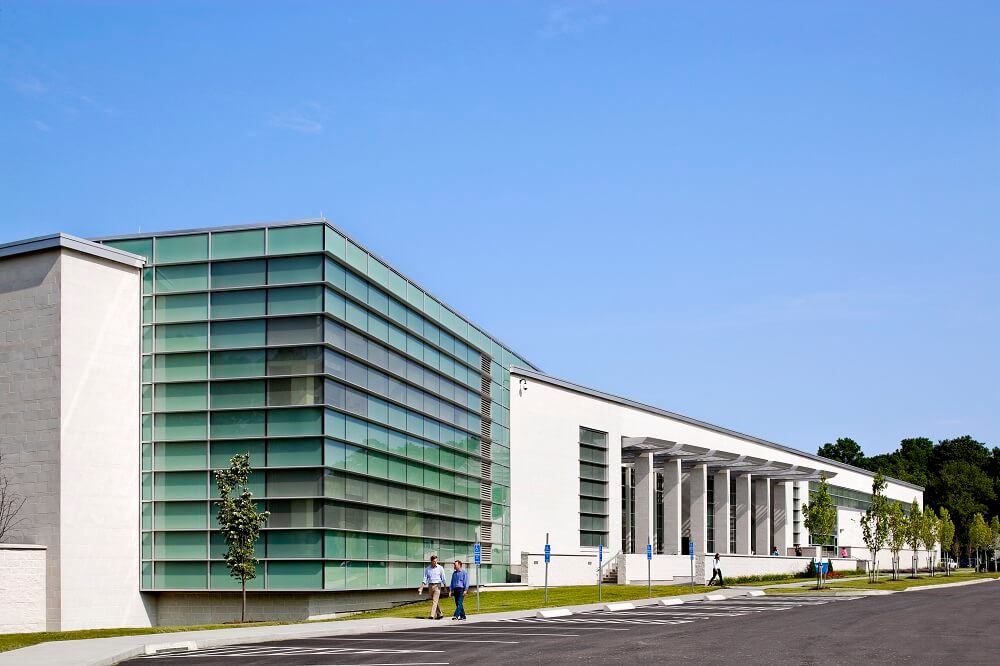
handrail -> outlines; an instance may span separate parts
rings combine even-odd
[[[623,551],[619,550],[615,554],[599,565],[599,572],[603,578],[604,568],[608,566],[613,562],[617,562],[618,558],[623,554]]]

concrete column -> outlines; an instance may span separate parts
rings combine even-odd
[[[653,543],[654,536],[655,512],[656,474],[653,465],[653,452],[639,454],[635,462],[636,483],[635,512],[636,527],[635,542],[632,549],[634,553],[645,553],[647,543]]]
[[[770,486],[770,480],[766,478],[754,478],[752,482],[754,513],[753,523],[755,546],[757,555],[770,555],[772,551],[771,539],[770,504],[771,499]]]
[[[771,487],[772,531],[774,544],[783,556],[792,554],[793,540],[793,532],[792,481],[774,481]]]
[[[715,551],[725,554],[730,552],[730,473],[727,468],[714,473],[714,531]]]
[[[682,510],[682,476],[681,459],[667,461],[664,465],[663,470],[663,554],[680,554],[681,542]]]
[[[736,481],[736,554],[751,554],[751,531],[752,527],[751,504],[751,474],[739,474]]]
[[[707,499],[707,467],[703,465],[695,465],[689,473],[690,513],[690,538],[694,543],[695,554],[701,554],[706,553],[707,521],[708,504]]]
[[[622,552],[632,552],[632,536],[632,466],[623,466],[625,483],[622,490],[624,498],[625,509],[624,513],[622,526],[624,547]]]

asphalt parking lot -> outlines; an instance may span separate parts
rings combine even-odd
[[[852,661],[860,663],[999,663],[995,634],[1000,618],[1000,583],[875,597],[775,596],[692,602],[677,606],[653,606],[621,611],[594,611],[563,618],[539,619],[533,618],[480,622],[429,621],[425,629],[235,646],[145,657],[129,661],[134,666],[194,664],[286,664],[293,666],[440,666],[466,664],[573,664],[605,659],[620,663],[656,662],[825,664]]]

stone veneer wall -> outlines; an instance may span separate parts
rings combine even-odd
[[[44,631],[46,627],[46,550],[44,546],[16,544],[0,544],[0,633],[19,633]]]

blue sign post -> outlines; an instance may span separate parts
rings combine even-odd
[[[691,580],[692,592],[694,592],[694,572],[695,544],[692,538],[689,542],[689,550],[690,564]]]
[[[648,597],[651,598],[652,597],[651,586],[651,571],[652,549],[652,545],[648,541],[646,548],[647,570],[647,587]]]
[[[476,568],[476,590],[477,612],[480,610],[480,587],[479,582],[481,558],[481,544],[477,541],[474,545],[473,555]]]
[[[546,533],[546,542],[544,548],[544,563],[545,567],[544,588],[544,604],[547,605],[548,599],[548,572],[551,556],[551,547],[549,543],[549,533]]]
[[[598,577],[599,597],[599,601],[603,600],[602,582],[603,580],[603,544],[599,542],[599,550],[598,554],[599,556]]]

